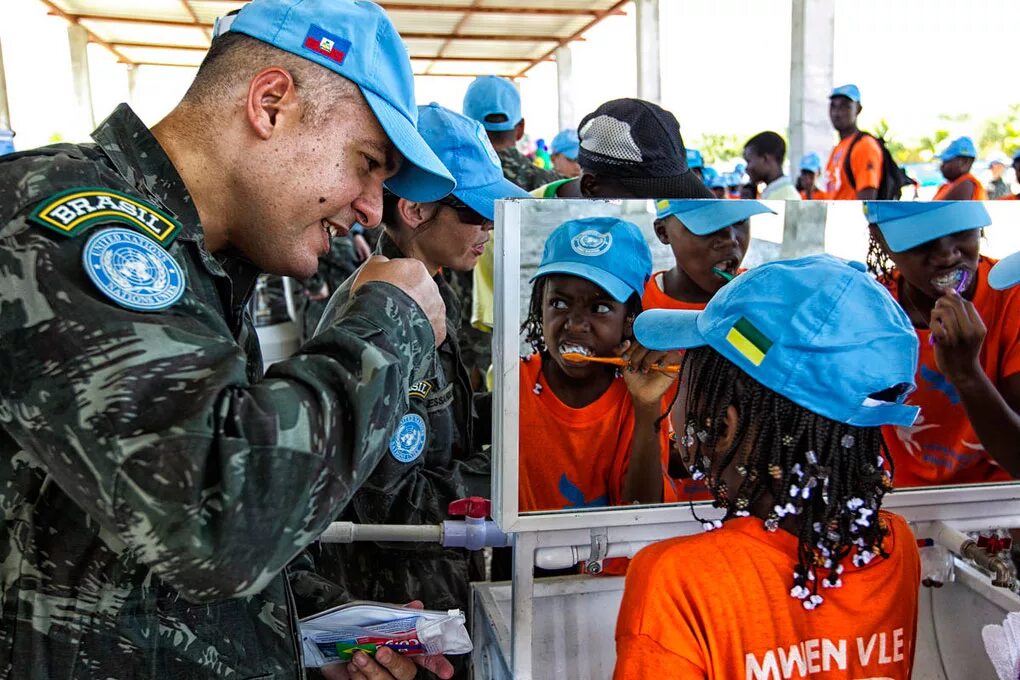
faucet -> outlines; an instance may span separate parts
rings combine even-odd
[[[975,540],[970,538],[965,534],[947,525],[941,521],[935,521],[932,526],[932,533],[934,540],[956,554],[971,560],[979,566],[988,571],[992,572],[992,585],[996,587],[1013,588],[1014,580],[1007,564],[1001,556],[991,554],[988,550],[979,546]]]

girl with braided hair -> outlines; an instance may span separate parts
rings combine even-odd
[[[870,225],[869,268],[890,291],[908,315],[921,344],[916,379],[919,388],[909,401],[920,408],[920,417],[912,427],[884,427],[885,438],[897,467],[896,487],[1005,481],[1020,478],[1020,456],[1016,447],[1020,437],[1020,290],[996,290],[990,284],[990,272],[996,261],[980,254],[981,230],[992,223],[983,203],[968,201],[922,203],[918,202],[867,202],[866,215]]]
[[[859,263],[845,263],[825,254],[770,263],[742,275],[721,289],[703,310],[651,310],[635,320],[635,338],[650,350],[684,350],[679,392],[669,414],[677,434],[676,448],[693,477],[705,480],[724,518],[705,522],[706,534],[670,539],[642,550],[631,562],[617,625],[617,680],[644,678],[888,677],[909,679],[913,658],[920,562],[914,537],[903,519],[881,510],[883,497],[892,487],[892,469],[879,427],[883,424],[910,424],[918,410],[902,403],[912,388],[918,344],[905,314]]]

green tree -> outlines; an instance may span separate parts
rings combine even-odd
[[[986,119],[981,127],[977,142],[979,153],[986,156],[997,153],[1005,153],[1011,157],[1020,147],[1020,103],[1010,105],[1005,113]]]
[[[692,147],[699,150],[707,164],[730,160],[742,157],[743,151],[743,145],[736,135],[727,134],[704,133]]]

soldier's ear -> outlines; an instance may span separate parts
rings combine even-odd
[[[519,141],[523,137],[525,129],[525,120],[522,118],[516,125],[514,129],[515,133],[515,141]]]
[[[245,103],[245,114],[251,130],[261,139],[266,140],[272,137],[280,122],[280,116],[295,116],[300,119],[301,109],[293,78],[287,70],[281,67],[269,67],[256,74],[250,82]]]
[[[595,175],[583,172],[580,178],[580,192],[583,197],[587,198],[598,197],[599,193],[598,179]]]
[[[438,204],[434,203],[422,203],[400,198],[397,203],[397,215],[403,226],[412,230],[417,229],[434,218],[438,208]]]

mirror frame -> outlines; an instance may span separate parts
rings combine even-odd
[[[519,402],[520,244],[522,205],[524,201],[541,199],[497,200],[494,236],[495,259],[494,266],[494,316],[493,361],[495,376],[493,403],[492,517],[503,531],[519,533],[660,524],[687,525],[686,529],[701,528],[695,510],[710,520],[722,515],[707,502],[693,506],[681,504],[617,507],[600,510],[568,510],[520,514],[518,502]],[[976,486],[924,487],[895,491],[887,496],[883,505],[911,522],[946,520],[976,526],[1020,526],[1020,482]],[[617,203],[593,199],[592,203]]]

